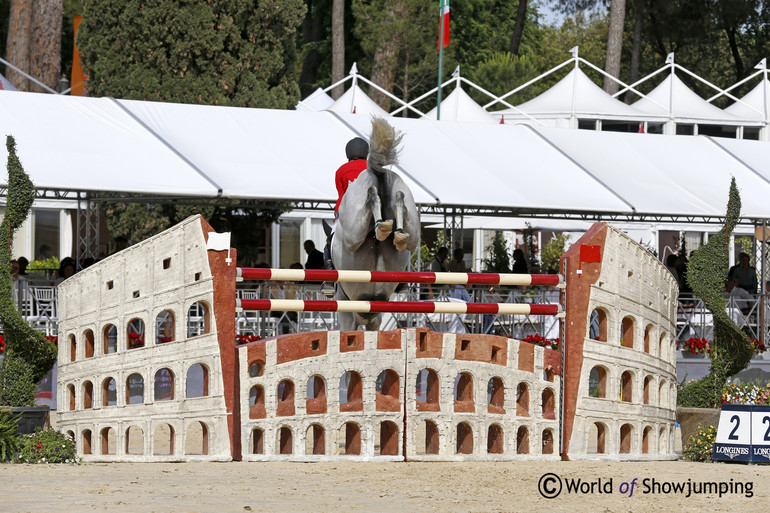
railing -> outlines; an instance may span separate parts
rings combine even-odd
[[[770,297],[761,294],[751,295],[751,299],[740,299],[733,297],[726,298],[727,304],[726,311],[730,317],[750,338],[760,340],[767,343],[769,333],[768,328],[768,322],[770,322]],[[713,341],[713,316],[700,298],[690,295],[681,295],[677,305],[677,338],[680,348],[688,338],[702,338]]]
[[[552,315],[453,314],[441,313],[384,313],[380,330],[386,330],[409,327],[426,327],[434,331],[495,334],[522,339],[529,335],[538,335],[553,340],[559,337],[559,320]],[[454,288],[450,285],[414,284],[395,294],[391,300],[401,302],[424,301],[462,301],[461,296],[473,303],[554,304],[559,302],[559,290],[555,288],[537,287],[522,288],[481,285]],[[269,312],[244,310],[236,314],[236,333],[266,337],[289,333],[339,329],[336,314],[332,312]],[[320,284],[299,283],[295,284],[243,282],[238,284],[237,299],[287,299],[320,300],[327,299],[320,292]]]

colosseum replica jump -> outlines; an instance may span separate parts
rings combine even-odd
[[[677,288],[672,276],[654,257],[620,231],[598,222],[562,258],[563,276],[432,273],[386,273],[252,269],[238,269],[236,251],[198,215],[158,235],[107,258],[62,283],[59,293],[58,424],[74,438],[83,461],[377,460],[674,459],[675,360],[674,335]],[[461,335],[411,328],[388,331],[326,331],[290,334],[236,345],[237,309],[282,310],[461,312],[485,314],[556,315],[562,318],[561,351],[495,335]],[[561,305],[339,301],[278,301],[236,298],[236,282],[243,279],[393,281],[519,285],[553,285],[561,287]]]

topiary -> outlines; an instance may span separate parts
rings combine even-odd
[[[13,414],[10,410],[6,409],[0,408],[0,461],[9,461],[18,448],[19,440],[16,433],[19,417]]]
[[[24,170],[16,153],[14,137],[8,135],[6,143],[8,154],[7,166],[8,172],[8,183],[6,208],[3,220],[0,224],[0,323],[3,327],[5,347],[5,359],[23,360],[26,370],[33,383],[40,381],[52,367],[56,360],[56,347],[40,333],[31,328],[21,315],[14,302],[13,281],[10,271],[11,249],[14,232],[22,225],[28,214],[34,199],[34,185]],[[5,402],[7,395],[0,387],[0,396]],[[15,370],[20,372],[23,366],[17,366]],[[6,379],[5,385],[11,385]]]
[[[701,298],[713,316],[714,332],[713,350],[711,354],[712,362],[709,374],[705,377],[687,384],[680,391],[678,403],[682,406],[705,407],[718,407],[721,403],[721,393],[727,378],[746,368],[753,354],[753,344],[726,313],[726,301],[723,295],[725,275],[727,275],[728,259],[727,253],[729,246],[730,237],[740,217],[741,203],[740,196],[733,177],[731,182],[724,227],[693,253],[687,268],[688,281],[695,295]]]
[[[33,379],[33,374],[29,364],[14,353],[5,356],[0,364],[0,403],[7,406],[18,407],[30,406],[34,405],[36,383]]]

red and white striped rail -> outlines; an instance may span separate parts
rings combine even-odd
[[[555,274],[509,274],[487,273],[413,272],[364,271],[350,270],[312,270],[290,269],[248,268],[237,268],[237,277],[248,280],[309,281],[350,282],[367,283],[374,282],[419,283],[438,284],[457,284],[506,285],[531,286],[535,285],[556,286],[564,284],[562,276]]]
[[[557,315],[562,311],[558,304],[533,304],[487,303],[440,302],[399,302],[381,301],[288,300],[253,299],[239,299],[236,306],[244,310],[277,311],[317,311],[340,312],[377,313],[434,313],[457,314],[495,314],[518,315]]]

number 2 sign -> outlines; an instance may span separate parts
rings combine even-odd
[[[726,405],[722,406],[713,456],[714,460],[758,462],[770,462],[770,407],[764,406],[742,405]]]

